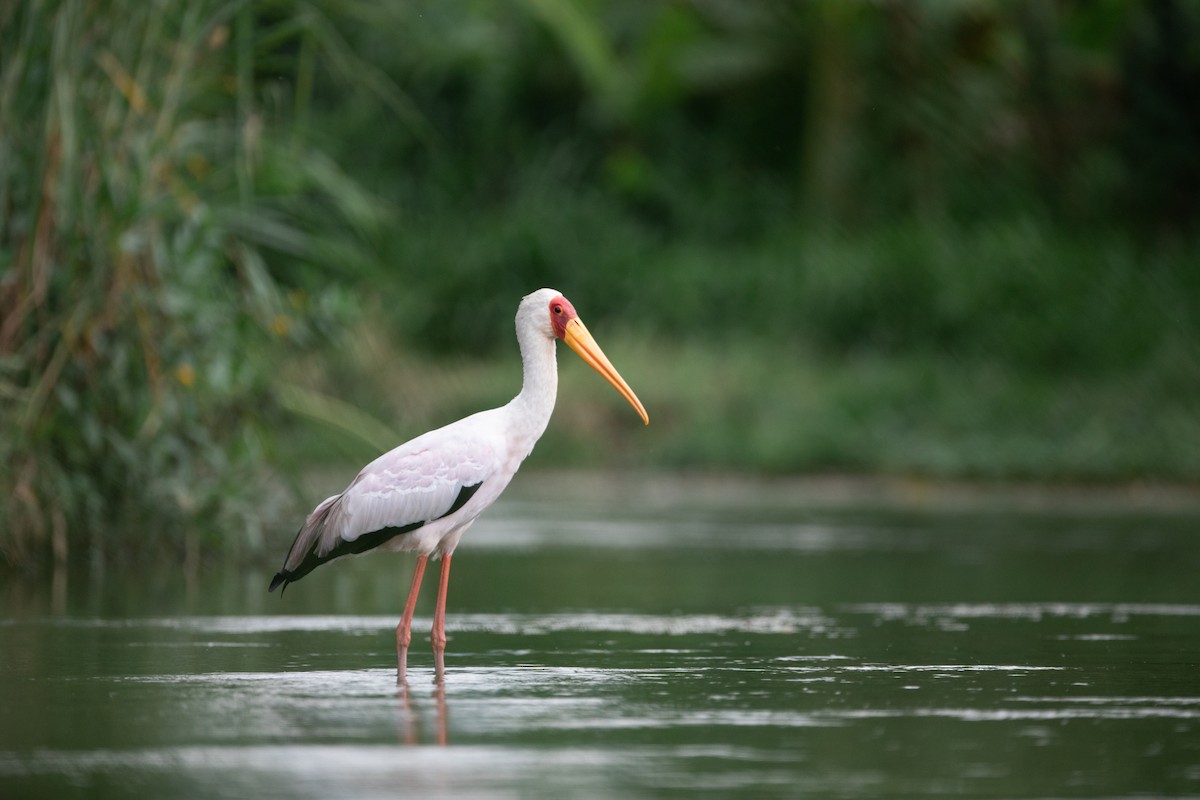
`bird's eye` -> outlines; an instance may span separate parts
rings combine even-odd
[[[553,312],[556,314],[560,314],[563,313],[563,307],[560,305],[555,305],[553,308]]]

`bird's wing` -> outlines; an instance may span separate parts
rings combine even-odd
[[[431,438],[428,434],[384,455],[366,467],[342,495],[340,501],[333,510],[321,543],[323,551],[337,546],[338,541],[354,541],[367,533],[392,528],[403,528],[436,520],[457,511],[468,500],[463,495],[497,473],[502,465],[502,454],[485,439],[473,437],[445,436]]]
[[[326,499],[315,508],[299,531],[282,569],[272,584],[297,580],[321,564],[338,556],[368,551],[395,537],[459,511],[488,479],[502,472],[506,452],[502,437],[476,415],[431,432],[389,451],[366,466],[344,492]]]

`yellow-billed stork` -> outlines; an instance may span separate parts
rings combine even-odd
[[[431,638],[435,660],[435,680],[444,676],[445,606],[451,558],[461,537],[478,516],[497,499],[548,425],[557,394],[556,338],[561,339],[617,389],[648,425],[647,411],[584,326],[571,303],[556,290],[544,288],[523,297],[516,314],[516,329],[523,365],[523,384],[520,393],[505,406],[480,412],[410,440],[367,464],[345,490],[319,503],[301,527],[281,569],[270,582],[269,591],[298,580],[317,567],[340,556],[376,550],[417,552],[418,556],[401,620],[396,628],[397,682],[404,682],[412,618],[426,562],[431,557],[442,560]]]

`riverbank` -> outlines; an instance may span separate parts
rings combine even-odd
[[[647,427],[585,366],[564,350],[561,358],[559,399],[555,415],[527,467],[792,476],[814,474],[883,475],[899,481],[1072,485],[1200,485],[1200,417],[1195,410],[1192,371],[1160,363],[1091,375],[1018,371],[982,358],[961,358],[953,352],[896,356],[862,355],[837,359],[748,337],[713,344],[685,338],[670,340],[599,328],[593,332],[646,405],[652,423]],[[348,334],[336,360],[316,357],[285,371],[299,387],[283,452],[289,464],[361,463],[415,435],[481,409],[503,404],[520,388],[520,367],[515,345],[490,359],[437,358],[398,348],[368,322]]]
[[[927,479],[901,476],[826,474],[763,477],[729,473],[638,473],[582,470],[522,470],[504,495],[511,501],[549,504],[558,499],[576,505],[586,502],[615,508],[626,502],[641,508],[678,508],[686,505],[702,509],[729,507],[737,503],[770,508],[938,510],[1088,513],[1171,513],[1194,514],[1200,512],[1200,485],[1134,482],[1118,484],[1058,484]]]

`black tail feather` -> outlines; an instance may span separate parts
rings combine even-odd
[[[280,571],[274,575],[267,591],[272,592],[282,584],[283,586],[283,590],[281,590],[281,597],[286,588],[286,587],[293,578],[291,574],[284,571]]]

